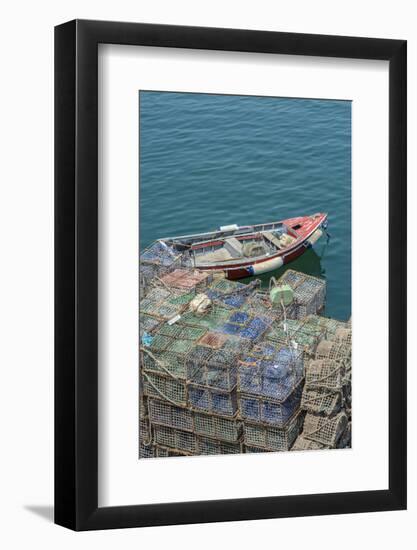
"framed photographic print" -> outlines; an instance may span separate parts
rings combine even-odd
[[[406,508],[406,41],[394,40],[76,20],[55,27],[56,284],[55,443],[55,522],[75,530],[99,529],[392,510]]]

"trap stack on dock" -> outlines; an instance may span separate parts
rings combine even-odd
[[[293,448],[295,450],[321,449],[350,447],[351,443],[351,329],[348,324],[322,318],[311,318],[310,322],[315,325],[320,324],[327,325],[327,339],[321,341],[317,347],[314,358],[305,365],[305,383],[301,403],[301,408],[306,414],[302,433],[298,437]]]
[[[194,270],[181,265],[181,258],[174,258],[157,243],[141,255],[140,348],[140,458],[290,450],[303,430],[310,412],[305,408],[307,379],[311,362],[319,360],[319,354],[329,352],[322,344],[331,338],[332,345],[349,349],[349,336],[338,329],[346,330],[346,323],[337,324],[316,315],[324,307],[326,287],[324,280],[288,270],[277,283],[290,289],[291,298],[285,306],[283,299],[273,301],[270,293],[261,289],[258,281],[246,284],[226,280],[221,273],[210,273]],[[348,387],[349,370],[344,355],[341,387]],[[348,398],[346,390],[343,397],[346,419]]]

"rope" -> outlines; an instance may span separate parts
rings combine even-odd
[[[328,425],[331,421],[329,418],[325,417],[320,417],[324,419],[324,423],[316,429],[310,432],[303,431],[303,435],[307,438],[319,432],[320,431]]]
[[[314,384],[318,384],[323,381],[326,380],[335,374],[336,374],[340,371],[342,367],[335,367],[334,369],[330,371],[330,373],[317,379],[311,383],[310,382],[310,387],[314,387]],[[309,385],[306,379],[306,387]]]
[[[149,400],[147,400],[147,409],[148,415],[145,421],[147,420],[148,424],[148,429],[149,437],[148,441],[143,441],[143,445],[146,447],[147,447],[151,446],[153,442],[152,429],[152,424],[150,420],[150,411]]]
[[[156,275],[153,277],[158,280],[167,290],[168,291],[172,294],[172,290],[170,288],[161,278]],[[153,280],[152,282],[154,284],[155,284]]]
[[[142,372],[142,374],[146,379],[147,381],[156,392],[166,400],[175,406],[180,406],[182,405],[174,401],[169,398],[153,384],[150,379],[146,372]]]
[[[154,354],[145,348],[140,346],[140,350],[144,352],[148,355],[161,367],[163,371],[176,381],[180,382],[183,380],[182,379],[176,376],[166,368],[165,364],[161,361],[156,358]]]

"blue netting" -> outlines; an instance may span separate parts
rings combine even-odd
[[[141,254],[140,259],[142,261],[154,262],[160,265],[169,266],[173,264],[175,260],[175,256],[172,250],[166,245],[165,245],[160,242],[155,242],[152,246],[148,248]]]
[[[303,352],[284,347],[280,348],[275,347],[270,344],[263,343],[254,348],[249,354],[244,355],[239,368],[239,390],[246,393],[269,397],[278,400],[282,400],[286,399],[303,375]]]
[[[243,330],[242,326],[235,324],[229,323],[227,323],[217,329],[218,330],[226,334],[233,335],[240,335],[241,331]]]
[[[225,416],[234,416],[237,411],[237,400],[235,394],[232,392],[219,392],[209,388],[202,388],[190,384],[188,387],[188,398],[189,404],[192,408]]]
[[[301,390],[298,386],[287,399],[281,403],[260,397],[244,395],[240,395],[240,410],[242,418],[244,419],[267,423],[279,427],[283,427],[286,423],[299,408],[301,397]]]
[[[248,338],[252,340],[256,339],[266,331],[269,325],[268,325],[267,321],[259,317],[254,317],[249,323],[246,327],[241,333],[240,336],[243,338]]]
[[[242,294],[235,294],[237,295],[233,295],[222,297],[219,299],[226,305],[234,308],[238,308],[242,306],[246,301],[248,297]]]
[[[253,340],[257,339],[268,329],[269,323],[265,318],[259,317],[250,318],[245,312],[235,312],[227,323],[217,329],[217,330],[226,334],[239,336],[241,338]],[[237,318],[239,323],[235,322]],[[234,322],[231,322],[234,318]]]
[[[185,364],[187,372],[187,380],[192,383],[207,386],[218,389],[231,391],[237,385],[237,365],[238,353],[236,349],[227,347],[218,350],[214,350],[204,346],[196,346],[187,356],[185,360]]]
[[[217,290],[209,289],[206,293],[211,300],[216,300],[220,302],[224,305],[233,308],[240,308],[245,303],[249,296],[241,292],[233,294],[223,294]]]
[[[231,315],[230,320],[231,323],[243,325],[244,324],[249,320],[249,314],[245,312],[237,311]]]

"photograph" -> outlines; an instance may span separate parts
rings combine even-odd
[[[139,97],[139,217],[140,248],[139,289],[139,458],[336,449],[350,448],[352,435],[351,294],[351,101],[319,99],[212,94],[140,90]]]

